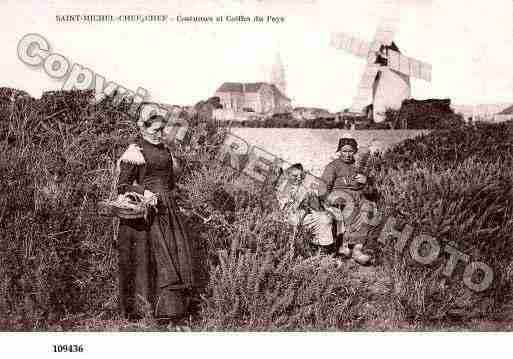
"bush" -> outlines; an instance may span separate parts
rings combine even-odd
[[[280,242],[281,246],[272,246],[266,250],[260,245],[256,251],[243,251],[238,254],[225,251],[219,251],[219,265],[213,269],[207,292],[202,307],[203,328],[212,330],[272,330],[345,329],[354,327],[360,315],[358,308],[363,299],[358,289],[350,285],[347,274],[339,270],[330,258],[316,256],[306,260],[293,255],[286,245]]]
[[[122,128],[115,122],[117,109],[113,107],[103,109],[106,103],[91,106],[92,92],[45,93],[41,99],[27,102],[23,99],[15,102],[9,117],[0,121],[0,135],[11,140],[1,142],[0,149],[3,155],[0,161],[0,223],[3,235],[0,239],[0,275],[2,282],[0,312],[2,328],[45,328],[79,315],[97,315],[112,298],[114,292],[116,267],[112,220],[98,215],[96,208],[97,201],[108,197],[112,188],[114,160],[136,132],[127,122]],[[59,116],[50,117],[56,110]],[[128,119],[124,113],[119,119]]]
[[[467,159],[471,157],[482,163],[495,162],[502,163],[511,161],[512,155],[512,148],[511,139],[513,135],[513,122],[507,122],[499,124],[481,124],[476,127],[465,127],[447,130],[436,130],[424,135],[403,141],[387,151],[377,163],[378,167],[385,169],[412,168],[412,166],[431,167],[438,169],[456,168]]]
[[[453,110],[450,106],[450,99],[440,100],[436,99],[422,100],[409,99],[403,101],[401,108],[397,110],[389,108],[385,111],[385,122],[391,124],[393,128],[424,129],[452,129],[464,126],[464,121],[463,116],[459,114],[455,114]]]
[[[382,207],[386,213],[401,218],[415,229],[412,237],[422,234],[427,234],[437,239],[442,249],[441,255],[429,266],[418,265],[405,254],[398,256],[389,251],[384,256],[385,267],[393,284],[393,299],[397,309],[405,319],[430,324],[434,321],[441,323],[456,321],[461,324],[469,324],[472,319],[500,316],[511,301],[511,277],[509,270],[513,257],[511,238],[513,227],[510,217],[513,212],[513,148],[504,136],[509,124],[483,126],[477,130],[463,129],[448,131],[436,131],[413,140],[408,140],[384,154],[383,162],[375,167],[376,182],[382,197]],[[449,279],[441,273],[450,256],[442,251],[447,244],[470,256],[471,260],[484,262],[494,270],[494,284],[483,293],[473,293],[463,284],[462,275],[464,265],[460,265]]]

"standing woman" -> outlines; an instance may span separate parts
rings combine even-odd
[[[121,219],[118,234],[119,258],[119,302],[121,314],[128,319],[139,319],[150,309],[156,319],[178,319],[187,313],[193,281],[190,245],[186,230],[180,218],[180,212],[170,192],[174,189],[178,166],[171,154],[162,142],[162,133],[167,121],[161,116],[153,116],[141,125],[142,145],[131,144],[119,160],[119,177],[117,189],[118,193],[135,192],[142,194],[146,191],[150,191],[157,196],[157,206],[149,214],[146,219]]]

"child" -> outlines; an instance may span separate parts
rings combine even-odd
[[[301,186],[305,176],[305,172],[303,167],[299,162],[286,169],[282,183],[278,190],[277,195],[280,208],[284,212],[287,222],[295,227],[296,231],[300,225],[304,225],[312,230],[314,235],[313,244],[318,247],[320,253],[324,254],[328,254],[331,248],[335,243],[332,232],[333,216],[328,212],[323,210],[317,197],[304,194],[305,189]]]

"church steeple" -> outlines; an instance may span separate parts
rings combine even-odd
[[[286,95],[287,85],[285,77],[285,70],[279,52],[277,52],[276,55],[275,61],[272,67],[270,77],[270,82],[276,86],[284,95]]]

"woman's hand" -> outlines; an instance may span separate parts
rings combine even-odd
[[[357,182],[361,184],[366,184],[367,182],[367,177],[365,175],[361,174],[356,174],[354,178],[356,182]]]

